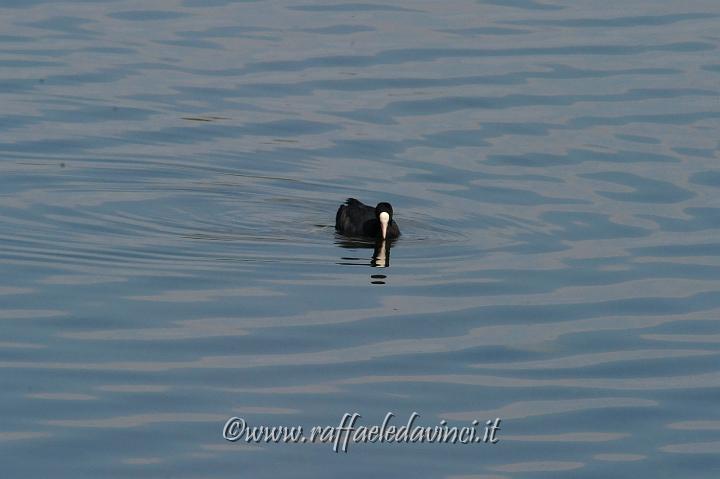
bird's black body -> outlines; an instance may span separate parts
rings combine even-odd
[[[382,239],[382,235],[381,226],[379,218],[380,213],[388,213],[390,217],[386,234],[386,239],[396,239],[401,235],[398,226],[392,218],[392,206],[388,203],[379,203],[375,208],[368,206],[353,198],[350,198],[337,210],[335,227],[337,232],[350,237],[363,237],[377,239]]]

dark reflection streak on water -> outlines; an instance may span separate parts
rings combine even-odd
[[[718,46],[707,42],[680,42],[652,45],[579,45],[563,47],[533,47],[498,49],[452,49],[406,49],[386,50],[373,55],[341,55],[309,58],[305,59],[250,63],[237,74],[247,74],[274,71],[302,71],[307,69],[341,67],[346,68],[351,66],[356,68],[383,65],[397,65],[410,62],[433,62],[441,59],[528,56],[573,56],[577,55],[628,56],[651,52],[694,52],[715,50]]]
[[[661,91],[646,89],[637,89],[618,94],[590,95],[540,95],[516,94],[497,97],[445,97],[417,100],[408,100],[391,102],[380,108],[374,109],[355,109],[349,112],[335,111],[327,111],[331,115],[348,118],[358,121],[382,121],[386,123],[393,123],[395,117],[425,115],[435,115],[441,113],[447,113],[471,109],[491,109],[495,110],[525,106],[569,106],[581,102],[622,102],[671,97],[695,96],[716,97],[718,92],[711,90],[690,89]]]
[[[365,91],[395,89],[437,88],[476,85],[501,85],[524,84],[533,79],[545,79],[601,78],[613,76],[652,75],[680,75],[681,70],[670,68],[639,68],[612,70],[590,69],[578,69],[556,64],[549,64],[536,71],[514,72],[497,75],[481,75],[432,79],[417,77],[393,78],[381,78],[371,77],[347,79],[298,81],[290,83],[245,83],[234,89],[214,90],[214,92],[223,94],[229,98],[248,96],[252,97],[275,96],[280,90],[285,95],[306,95],[325,90],[336,91]]]
[[[676,14],[650,16],[628,16],[609,18],[581,18],[559,19],[545,19],[519,20],[503,22],[507,24],[524,25],[547,25],[569,27],[587,28],[594,27],[600,28],[617,27],[624,27],[631,28],[641,26],[654,26],[669,25],[674,23],[692,20],[717,18],[719,15],[706,12],[700,12],[696,13]]]
[[[235,88],[181,87],[174,87],[175,94],[154,95],[150,94],[122,97],[127,99],[152,100],[168,103],[171,98],[180,98],[185,95],[206,93],[227,98],[254,97],[252,98],[274,97],[279,94],[290,96],[311,94],[317,90],[330,90],[360,92],[364,91],[399,89],[437,88],[470,85],[501,85],[524,84],[533,79],[545,79],[602,78],[615,76],[652,75],[675,75],[682,74],[682,70],[670,67],[656,67],[612,69],[586,68],[579,68],[547,61],[533,70],[514,71],[509,73],[462,76],[452,76],[437,78],[413,76],[393,77],[376,76],[355,78],[303,80],[281,83],[269,82],[253,83],[245,82],[238,84]],[[197,75],[204,75],[224,77],[240,73],[239,69],[194,70],[174,65],[142,64],[133,68],[161,70]],[[62,77],[53,77],[57,82]]]

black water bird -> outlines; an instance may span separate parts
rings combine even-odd
[[[389,240],[396,239],[401,235],[397,224],[393,219],[393,211],[392,207],[389,203],[385,202],[378,203],[375,208],[366,205],[354,198],[350,198],[337,210],[335,228],[338,233],[351,237],[363,237],[376,239]]]

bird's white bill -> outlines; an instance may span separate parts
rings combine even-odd
[[[388,224],[390,219],[390,215],[386,212],[381,212],[379,216],[379,220],[381,225],[382,235],[383,239],[386,239],[386,236]]]

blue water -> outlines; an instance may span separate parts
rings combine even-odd
[[[716,0],[680,2],[529,0],[414,2],[159,0],[153,2],[2,0],[0,6],[0,438],[3,477],[110,478],[330,477],[507,478],[716,478],[720,472],[720,168],[720,6]],[[423,427],[502,418],[498,444],[351,444],[347,453],[334,453],[330,444],[250,444],[222,439],[225,420],[235,415],[254,425],[336,426],[344,413],[359,412],[364,426],[379,425],[388,411],[401,426],[415,410]],[[389,267],[371,268],[373,250],[343,243],[333,230],[335,210],[350,195],[371,204],[390,201],[403,236],[389,251]]]

